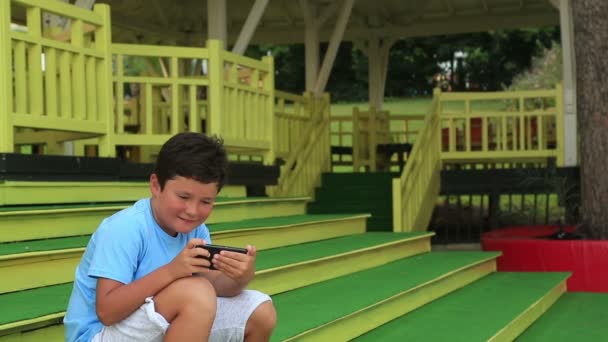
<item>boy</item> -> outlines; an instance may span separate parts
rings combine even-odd
[[[247,254],[224,251],[212,260],[216,270],[209,270],[210,262],[202,257],[210,257],[206,250],[194,246],[212,243],[204,222],[210,214],[217,195],[224,183],[227,166],[227,156],[220,140],[197,133],[180,133],[168,140],[160,150],[154,172],[150,178],[151,198],[144,199],[104,220],[93,235],[77,268],[74,285],[64,322],[66,330],[66,341],[108,342],[123,341],[268,341],[276,322],[276,313],[269,297],[261,292],[244,289],[254,276],[256,252],[255,246],[247,246]]]

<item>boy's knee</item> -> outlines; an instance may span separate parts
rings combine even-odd
[[[262,333],[265,335],[270,336],[276,325],[277,321],[277,315],[275,307],[271,301],[266,301],[258,306],[251,315],[248,321],[247,320],[246,333],[248,331],[253,332],[254,331]]]
[[[160,292],[154,298],[158,311],[169,321],[179,314],[186,314],[190,313],[195,314],[202,312],[211,313],[214,317],[218,300],[214,289],[210,282],[205,278],[193,276],[179,279],[172,283]]]

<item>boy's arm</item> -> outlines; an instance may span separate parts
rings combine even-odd
[[[200,239],[191,239],[179,255],[170,262],[145,276],[129,284],[124,284],[115,280],[104,278],[98,278],[96,293],[96,312],[99,319],[104,325],[109,326],[122,320],[128,316],[144,303],[146,297],[153,296],[172,282],[183,277],[190,276],[194,273],[208,272],[209,262],[203,258],[197,258],[197,256],[209,257],[209,252],[201,248],[193,248],[197,245],[206,243]]]
[[[255,277],[255,270],[256,248],[252,246],[247,246],[247,254],[225,251],[215,255],[213,263],[218,270],[200,274],[209,280],[213,286],[218,296],[227,297],[237,296],[249,283]]]

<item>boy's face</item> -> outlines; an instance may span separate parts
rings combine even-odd
[[[174,236],[178,233],[188,233],[205,221],[210,214],[216,199],[218,186],[216,182],[206,184],[192,179],[179,176],[169,180],[165,184],[164,188],[161,192],[160,184],[155,174],[150,177],[150,186],[152,194],[152,209],[154,217],[161,228],[169,235]]]

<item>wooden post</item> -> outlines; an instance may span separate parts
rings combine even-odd
[[[208,36],[208,40],[219,40],[224,44],[221,46],[227,46],[228,43],[227,38],[227,30],[226,7],[226,0],[207,0]]]
[[[208,54],[209,58],[208,62],[209,74],[208,97],[208,102],[207,133],[210,134],[220,135],[222,132],[222,119],[224,108],[223,100],[224,64],[221,53],[223,49],[223,45],[221,41],[217,40],[209,40],[207,43]]]
[[[112,82],[112,64],[110,7],[105,4],[96,4],[93,11],[102,16],[103,24],[96,32],[96,49],[104,54],[103,61],[97,68],[98,95],[99,113],[99,120],[105,123],[106,127],[106,133],[101,138],[99,144],[99,156],[106,157],[114,157],[116,154],[114,142],[115,131],[114,128],[114,122]],[[124,113],[118,113],[118,115],[124,115]],[[122,94],[117,95],[122,97]]]
[[[0,74],[5,76],[0,78],[0,152],[12,153],[14,150],[13,139],[13,128],[11,119],[13,112],[12,77],[13,72],[12,67],[12,53],[10,32],[11,12],[10,1],[0,1]]]

